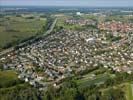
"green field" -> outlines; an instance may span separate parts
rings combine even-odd
[[[127,91],[125,91],[126,93],[125,92],[127,100],[133,100],[133,84],[127,83],[126,84],[125,90]]]
[[[36,35],[38,31],[42,28],[43,25],[45,25],[46,20],[45,18],[41,18],[37,17],[29,18],[21,16],[22,17],[17,17],[14,15],[10,16],[12,15],[8,16],[4,16],[3,18],[0,18],[0,48],[1,48],[8,44],[9,43],[15,42],[16,41],[25,39],[32,36]]]
[[[103,84],[108,78],[109,80],[109,76],[105,74],[103,75],[95,76],[95,78],[91,79],[87,78],[89,79],[85,78],[82,79],[78,80],[77,79],[77,84],[84,87],[84,86],[88,86],[93,84],[100,85],[98,84]]]
[[[0,88],[4,88],[16,85],[17,84],[22,82],[18,79],[16,72],[11,70],[6,70],[8,71],[0,71]]]
[[[81,86],[87,86],[93,84],[98,85],[102,84],[107,80],[110,78],[114,78],[116,76],[114,74],[110,74],[106,69],[102,68],[98,68],[98,69],[92,71],[87,74],[83,75],[81,79],[76,80],[76,83]]]

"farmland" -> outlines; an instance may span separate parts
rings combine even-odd
[[[40,18],[39,16],[31,15],[15,16],[17,15],[6,15],[0,18],[0,49],[1,49],[10,43],[11,43],[15,44],[17,41],[21,41],[22,40],[30,37],[36,35],[39,30],[41,30],[42,26],[44,26],[46,21],[46,19],[44,18]]]

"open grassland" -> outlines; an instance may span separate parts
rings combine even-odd
[[[42,28],[43,25],[45,25],[46,20],[45,18],[33,17],[24,17],[22,16],[18,17],[11,15],[13,16],[5,16],[2,18],[0,18],[0,48],[1,48],[8,44],[8,43],[12,43],[13,42],[22,40],[32,36],[36,35],[38,31]]]
[[[4,88],[16,85],[17,84],[22,82],[18,79],[16,72],[11,70],[6,70],[8,71],[0,71],[0,88]]]

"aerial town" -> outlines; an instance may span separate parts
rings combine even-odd
[[[61,30],[50,35],[46,37],[45,37],[37,42],[29,45],[28,46],[19,48],[19,49],[12,52],[5,56],[0,59],[3,62],[7,62],[3,65],[5,69],[11,68],[17,70],[19,73],[19,78],[24,80],[32,85],[36,86],[36,83],[44,85],[44,87],[48,83],[44,81],[44,77],[47,77],[47,80],[52,82],[50,83],[55,86],[61,80],[74,74],[72,73],[75,72],[79,72],[83,70],[85,70],[91,67],[97,67],[100,65],[103,67],[107,68],[111,68],[116,71],[120,72],[123,71],[128,73],[129,74],[133,73],[133,44],[132,46],[133,38],[133,34],[130,33],[133,32],[133,24],[127,24],[120,22],[105,22],[107,23],[98,24],[97,29],[87,29],[83,31],[75,31],[64,29]],[[95,24],[86,20],[68,20],[64,23],[68,24],[72,24],[87,25],[90,24],[88,23]],[[42,73],[38,73],[37,74],[36,69],[38,69],[42,70]],[[99,33],[98,29],[102,30],[106,30],[100,33]]]
[[[9,16],[5,17],[5,20],[9,19],[9,22],[12,18],[15,24],[18,18],[20,22],[23,20],[28,22],[29,20],[36,21],[41,24],[42,23],[38,21],[44,21],[45,25],[41,29],[35,37],[34,36],[23,42],[21,42],[10,47],[5,49],[5,47],[1,49],[0,56],[0,66],[2,66],[1,71],[15,71],[18,80],[23,82],[14,83],[21,87],[22,84],[28,84],[28,87],[35,89],[42,93],[45,92],[49,97],[48,91],[51,86],[55,94],[59,90],[66,86],[71,89],[75,88],[74,89],[80,93],[80,88],[84,89],[88,87],[88,91],[91,91],[88,97],[82,96],[86,99],[69,99],[68,100],[133,100],[128,98],[132,98],[132,96],[127,96],[128,92],[124,92],[125,89],[133,94],[133,89],[127,89],[128,86],[132,87],[133,85],[132,80],[133,82],[133,28],[132,15],[125,15],[121,16],[115,15],[109,15],[101,10],[102,11],[98,13],[92,12],[89,15],[88,12],[83,13],[77,12],[66,14],[59,13],[46,15],[42,13],[32,15],[27,13]],[[95,96],[99,98],[105,96],[106,98],[106,94],[111,91],[116,91],[120,94],[114,96],[114,98],[121,98],[119,99],[87,99],[92,96],[93,97],[92,93],[96,94]],[[17,32],[16,30],[10,29],[10,27],[6,27],[5,29],[9,28],[9,29],[5,31],[11,32]],[[0,88],[5,88],[4,85],[0,85]],[[58,100],[56,99],[45,99],[48,100]],[[20,36],[13,35],[15,38]],[[64,93],[65,89],[62,90],[65,96],[66,94]],[[119,20],[114,19],[117,16]],[[73,81],[75,85],[76,84],[73,88]],[[60,100],[65,100],[67,99],[57,99]],[[81,92],[80,95],[85,94]],[[67,83],[68,86],[63,84]],[[123,19],[127,19],[124,22]],[[39,100],[44,100],[42,99],[36,99]],[[9,44],[6,46],[10,46]],[[0,92],[1,93],[5,92]]]

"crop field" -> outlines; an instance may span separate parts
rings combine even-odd
[[[31,19],[29,16],[29,18],[21,16],[19,17],[12,15],[13,16],[6,15],[8,16],[4,16],[3,18],[0,18],[0,48],[1,48],[8,44],[9,43],[11,43],[17,41],[22,40],[35,35],[37,34],[37,30],[38,31],[43,27],[41,26],[45,25],[46,19],[40,18],[31,17]]]
[[[16,72],[14,71],[9,70],[5,71],[0,71],[0,88],[11,87],[9,86],[17,85],[15,84],[20,82],[20,81],[17,76]]]

